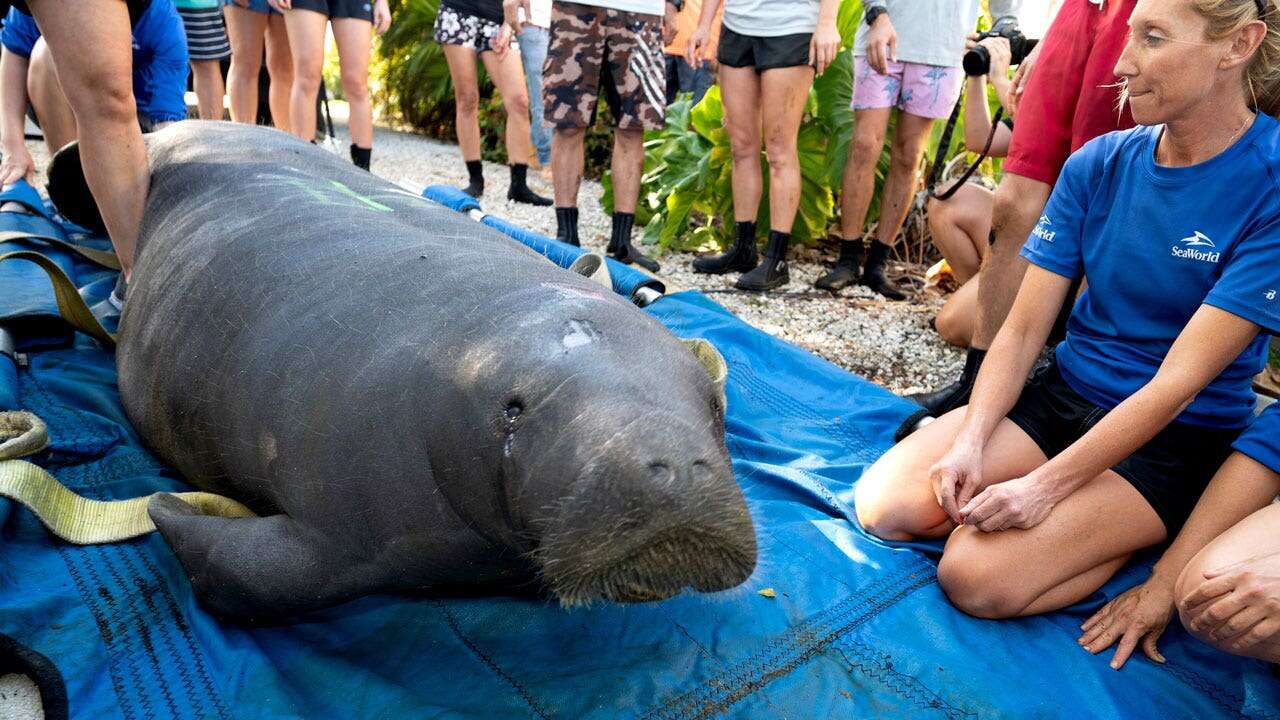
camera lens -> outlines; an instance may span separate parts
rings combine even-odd
[[[968,76],[979,76],[987,74],[990,68],[990,55],[987,49],[981,46],[977,46],[968,50],[963,57],[963,69]]]

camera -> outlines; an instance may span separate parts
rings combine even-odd
[[[1008,15],[999,18],[990,29],[978,35],[977,40],[993,37],[1003,37],[1009,41],[1011,52],[1010,65],[1019,65],[1035,46],[1038,40],[1028,38],[1020,31],[1016,16]],[[980,45],[967,50],[963,58],[963,69],[968,76],[979,76],[987,74],[990,69],[990,55],[987,49]]]

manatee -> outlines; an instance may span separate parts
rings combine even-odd
[[[563,605],[662,600],[689,588],[707,593],[737,586],[752,573],[757,556],[753,525],[724,446],[723,400],[697,359],[656,320],[596,283],[558,267],[511,239],[274,129],[187,120],[147,137],[152,180],[119,332],[116,359],[123,407],[144,442],[194,486],[240,500],[259,518],[206,517],[172,495],[155,495],[147,511],[190,577],[198,600],[219,617],[253,621],[282,619],[377,592],[490,593],[541,587]]]

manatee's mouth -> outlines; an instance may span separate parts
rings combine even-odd
[[[733,588],[745,581],[755,569],[757,549],[749,517],[726,532],[712,532],[682,527],[672,527],[654,534],[624,553],[609,552],[603,544],[573,544],[577,547],[567,547],[559,542],[544,543],[536,555],[544,581],[564,607],[587,605],[599,599],[622,603],[652,602],[670,598],[689,588],[701,592],[714,592]]]

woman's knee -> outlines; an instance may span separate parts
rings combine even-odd
[[[519,92],[512,92],[509,97],[503,97],[504,108],[509,117],[525,118],[529,117],[530,107],[527,91],[522,90]]]
[[[948,302],[943,306],[935,320],[935,328],[941,338],[949,344],[960,347],[967,347],[971,340],[973,317],[965,317],[961,308],[954,302]]]
[[[369,82],[367,69],[360,71],[349,71],[344,69],[341,73],[341,83],[344,94],[349,101],[366,101],[369,97]]]
[[[924,469],[901,464],[892,450],[866,471],[855,487],[855,512],[859,522],[866,532],[882,540],[901,541],[940,537],[950,530],[949,520],[929,492],[919,490],[928,483],[923,476]]]
[[[455,86],[455,101],[457,113],[460,115],[470,117],[478,114],[480,99],[478,89],[473,87],[463,87]]]
[[[1019,616],[1035,599],[1028,596],[1010,578],[1015,573],[967,540],[964,534],[981,532],[972,528],[962,527],[957,530],[943,555],[938,567],[938,582],[944,593],[956,608],[974,617],[990,619],[1003,619]]]
[[[797,147],[794,137],[788,137],[781,134],[777,131],[771,131],[766,135],[765,144],[765,153],[770,165],[771,174],[776,175],[782,172],[798,169]]]

